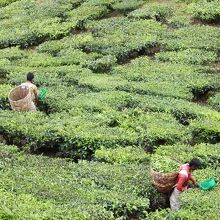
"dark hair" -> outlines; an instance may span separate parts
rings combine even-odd
[[[32,81],[34,77],[34,74],[32,72],[28,72],[30,73],[27,73],[27,79],[28,81]]]
[[[195,166],[193,167],[197,168],[201,167],[202,163],[198,158],[194,158],[189,162],[189,166],[191,167]]]

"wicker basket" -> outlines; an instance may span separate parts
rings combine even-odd
[[[21,86],[21,85],[17,87],[10,91],[9,96],[8,95],[9,100],[12,110],[19,111],[29,111],[31,108],[33,104],[31,93],[28,87],[26,86]]]
[[[171,192],[176,183],[178,175],[178,172],[166,173],[157,172],[152,170],[151,169],[151,174],[153,183],[159,192],[166,193]]]

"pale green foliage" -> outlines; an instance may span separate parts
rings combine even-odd
[[[150,158],[150,155],[146,153],[143,149],[129,146],[130,147],[118,147],[114,149],[101,148],[101,149],[95,151],[95,158],[101,161],[102,161],[119,164],[125,164],[130,163],[134,164],[139,163],[148,163]]]
[[[178,171],[179,167],[180,167],[181,163],[175,160],[175,158],[163,156],[161,156],[157,154],[153,154],[151,157],[151,168],[155,171],[165,173],[170,173]]]
[[[189,7],[189,11],[193,13],[194,16],[203,20],[208,21],[214,21],[220,19],[220,3],[218,0],[210,1],[205,0],[201,0],[196,3],[191,4]]]
[[[132,18],[143,19],[155,19],[159,21],[163,21],[167,20],[167,18],[171,17],[174,12],[174,8],[168,5],[164,4],[157,4],[159,3],[149,4],[148,3],[143,6],[143,7],[133,11],[128,14],[128,16]]]
[[[165,62],[179,63],[194,64],[198,65],[201,64],[206,64],[208,63],[217,61],[217,54],[213,52],[209,51],[202,50],[196,49],[188,49],[186,50],[166,52],[161,52],[159,53],[155,56],[157,60]]]

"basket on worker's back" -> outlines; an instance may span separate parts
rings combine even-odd
[[[32,103],[32,98],[31,93],[28,87],[26,86],[21,85],[19,86],[10,91],[9,96],[8,95],[9,100],[12,110],[21,111],[27,111],[31,108],[33,104]]]
[[[171,192],[177,181],[178,176],[178,172],[166,173],[157,172],[153,170],[151,170],[151,174],[153,183],[159,192],[166,193]]]

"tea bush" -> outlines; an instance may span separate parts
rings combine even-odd
[[[170,17],[172,16],[174,12],[174,8],[168,5],[163,4],[159,4],[156,3],[152,4],[146,4],[141,8],[133,11],[128,14],[128,17],[132,18],[143,19],[155,19],[158,21],[165,21]]]
[[[0,47],[6,47],[16,45],[20,45],[23,47],[38,44],[47,40],[60,38],[69,34],[73,29],[77,27],[82,28],[84,22],[89,19],[101,16],[107,12],[106,7],[101,5],[92,5],[88,3],[83,4],[77,8],[74,7],[74,5],[79,3],[82,1],[74,1],[64,2],[58,1],[55,3],[52,1],[48,0],[40,3],[27,1],[19,1],[12,4],[7,7],[0,10],[1,15],[0,25],[4,27],[4,31],[0,32]],[[33,17],[35,20],[34,24],[32,21]]]
[[[208,206],[210,212],[204,215],[205,209],[199,200],[192,201],[188,193],[184,195],[182,210],[175,213],[169,210],[153,211],[168,207],[166,196],[159,193],[152,186],[149,165],[157,171],[171,172],[179,169],[179,165],[196,156],[203,161],[203,171],[195,172],[195,176],[201,181],[213,175],[218,176],[217,169],[219,165],[219,123],[218,92],[220,87],[218,70],[219,38],[219,30],[217,26],[211,26],[214,20],[204,25],[185,9],[189,7],[184,3],[169,2],[169,5],[136,0],[131,1],[101,0],[40,0],[34,1],[20,0],[2,7],[0,2],[0,69],[0,142],[15,144],[27,153],[21,152],[14,147],[0,145],[0,201],[0,218],[11,219],[164,219],[193,219],[206,218],[215,219],[219,214],[213,205]],[[9,110],[8,93],[10,89],[25,81],[29,70],[35,74],[34,83],[40,88],[44,87],[48,90],[46,100],[38,104],[38,112],[19,113]],[[26,153],[44,154],[52,157],[34,156]],[[199,198],[204,195],[198,190],[193,195]],[[67,157],[69,159],[59,159],[53,157]],[[219,206],[218,201],[214,198],[214,203]]]
[[[154,145],[161,143],[171,144],[184,139],[186,132],[183,126],[179,125],[177,121],[170,115],[162,113],[146,113],[137,111],[129,110],[125,112],[109,111],[101,114],[97,113],[91,118],[90,113],[81,112],[76,110],[74,115],[62,113],[62,115],[58,114],[54,114],[49,117],[45,117],[44,115],[39,113],[35,114],[27,113],[17,113],[16,116],[13,112],[1,111],[1,124],[0,129],[2,133],[8,141],[21,146],[24,141],[30,149],[35,150],[44,147],[51,148],[61,152],[66,152],[71,157],[76,158],[87,158],[91,156],[97,148],[103,146],[111,148],[117,144],[122,146],[135,145],[140,145],[151,151]],[[14,121],[8,121],[10,114],[14,115]],[[29,127],[26,123],[27,121],[30,126]],[[155,126],[155,121],[157,122]],[[32,125],[34,123],[34,128]]]
[[[150,60],[146,58],[137,58],[130,63],[125,65],[114,68],[114,73],[130,81],[117,89],[122,90],[129,92],[133,92],[141,94],[149,94],[165,96],[171,96],[171,97],[187,99],[189,100],[193,98],[193,94],[202,93],[213,88],[219,89],[219,84],[217,81],[218,76],[209,75],[199,67],[185,64],[159,63]]]
[[[139,101],[134,99],[132,94],[121,91],[103,91],[99,92],[91,92],[79,94],[74,97],[73,96],[72,105],[76,108],[78,108],[86,110],[88,112],[103,112],[112,109],[121,111],[127,108],[131,108],[136,107]]]
[[[145,0],[135,0],[137,1],[129,0],[121,0],[117,2],[117,0],[112,6],[112,8],[115,10],[125,12],[130,11],[136,9],[141,6],[147,1]]]
[[[67,17],[67,21],[68,21],[75,25],[73,26],[80,29],[84,29],[86,25],[86,22],[89,20],[102,17],[108,13],[108,10],[106,6],[105,5],[93,4],[88,3],[90,2],[86,2],[84,3],[74,10],[73,10],[66,12],[65,16]]]
[[[148,164],[150,159],[150,155],[146,153],[143,149],[135,147],[129,146],[130,147],[121,148],[123,147],[118,147],[114,149],[110,149],[102,148],[98,150],[95,151],[95,157],[98,161],[102,161],[117,164],[125,164],[129,163],[133,164],[144,163]]]
[[[9,72],[7,68],[7,66],[10,66],[11,64],[11,62],[7,59],[0,59],[0,78],[1,78],[5,79]]]
[[[208,50],[217,51],[218,46],[219,42],[218,37],[219,39],[219,29],[216,27],[206,26],[196,25],[192,25],[194,26],[185,27],[177,29],[174,31],[170,32],[166,32],[163,36],[161,40],[162,47],[167,50],[173,50],[196,49],[203,49]]]
[[[126,80],[119,76],[115,76],[102,73],[104,74],[93,74],[89,75],[83,74],[81,76],[79,75],[66,74],[63,78],[64,83],[65,82],[67,82],[68,85],[72,85],[74,82],[78,87],[83,88],[87,88],[94,92],[105,91],[109,91],[116,90],[116,88],[127,83],[127,80]]]
[[[149,48],[155,45],[159,40],[158,36],[161,32],[165,31],[165,26],[163,26],[158,22],[151,20],[131,20],[121,17],[123,18],[114,18],[104,19],[97,22],[89,22],[87,26],[88,29],[92,29],[94,38],[92,39],[94,40],[84,44],[85,50],[101,53],[105,55],[110,54],[116,56],[118,59],[118,61],[123,61],[133,53]]]
[[[4,109],[8,109],[9,107],[8,97],[9,93],[12,88],[12,86],[10,85],[5,84],[1,85],[0,83],[0,110]]]
[[[4,7],[14,2],[19,1],[17,0],[0,0],[0,7]]]
[[[11,61],[18,60],[23,58],[26,57],[26,53],[17,47],[11,47],[13,48],[8,48],[2,49],[0,50],[1,54],[0,55],[0,59],[7,59]]]
[[[175,15],[173,16],[167,20],[168,24],[171,28],[175,28],[176,29],[185,27],[190,26],[191,22],[191,20],[190,16],[186,15],[183,15],[179,16],[181,15],[175,16]]]
[[[220,4],[218,0],[210,1],[202,0],[192,4],[189,7],[189,11],[192,12],[195,17],[201,19],[201,20],[210,21],[219,21],[220,17]]]
[[[47,53],[35,53],[29,54],[29,55],[26,59],[24,58],[18,61],[16,65],[23,66],[38,67],[57,66],[70,65],[74,65],[89,66],[89,64],[93,62],[97,62],[96,59],[101,58],[99,59],[103,58],[98,54],[94,53],[87,54],[78,49],[74,49],[70,48],[72,49],[64,49],[59,52],[55,58],[51,55]]]
[[[218,143],[220,139],[220,134],[219,119],[212,119],[214,120],[208,119],[199,119],[201,120],[196,120],[192,122],[191,126],[193,139],[194,139],[198,142],[199,142]]]
[[[148,95],[133,95],[133,103],[137,106],[145,111],[153,111],[166,112],[173,115],[179,122],[186,125],[190,123],[192,119],[201,118],[209,118],[218,119],[219,115],[217,111],[211,110],[209,107],[196,104],[196,103],[189,102],[186,100],[181,99],[177,99],[169,97],[154,96]]]
[[[162,61],[165,62],[179,63],[192,64],[200,65],[203,64],[207,64],[211,62],[214,62],[218,60],[217,55],[216,53],[203,50],[195,49],[188,49],[186,50],[179,51],[161,52],[156,54],[156,60]]]
[[[44,53],[50,53],[50,54],[55,56],[60,51],[64,49],[70,49],[68,50],[74,49],[78,49],[82,48],[84,44],[89,42],[93,40],[93,38],[92,34],[88,32],[89,33],[80,33],[76,35],[67,36],[60,40],[57,40],[47,41],[41,44],[36,48],[37,52]]]
[[[86,66],[90,69],[94,71],[92,72],[108,72],[112,70],[113,66],[115,66],[117,60],[115,56],[107,55],[108,56],[104,56],[93,61],[89,62],[90,63],[84,66]]]
[[[11,84],[15,84],[16,85],[22,83],[25,79],[26,81],[26,76],[27,72],[31,71],[35,73],[34,83],[38,86],[51,86],[66,85],[69,83],[73,84],[73,82],[77,81],[78,78],[83,76],[87,76],[92,73],[92,71],[88,69],[75,65],[70,65],[68,66],[58,66],[34,67],[14,66],[9,68],[10,74],[8,75],[9,81]],[[62,77],[64,78],[66,75],[66,80],[63,80]],[[74,81],[69,79],[71,79],[71,78],[75,79]],[[56,58],[55,61],[56,63]]]
[[[40,215],[45,217],[70,219],[76,216],[76,219],[106,219],[127,218],[132,215],[143,217],[147,215],[146,211],[149,206],[149,198],[153,192],[150,180],[149,174],[147,174],[148,167],[144,165],[115,165],[93,162],[81,161],[77,164],[64,159],[52,159],[40,156],[29,156],[23,153],[14,153],[14,147],[6,146],[0,146],[2,166],[1,180],[0,180],[2,200],[4,200],[4,206],[0,207],[1,211],[5,214],[9,214],[12,216],[19,216],[23,214],[24,217],[37,219]],[[15,202],[19,202],[19,205],[15,206]],[[35,205],[34,209],[30,208]]]
[[[18,19],[15,21],[10,21],[12,20],[6,21],[1,21],[1,26],[5,26],[12,27],[14,31],[12,33],[12,28],[5,28],[3,32],[2,30],[0,33],[0,47],[3,48],[12,46],[21,45],[22,47],[26,47],[32,45],[38,44],[48,39],[55,39],[61,36],[66,34],[70,31],[71,27],[71,23],[62,23],[62,25],[61,25],[60,21],[61,22],[60,18],[49,18],[47,19],[42,20],[44,21],[38,20],[35,21],[37,22],[32,23],[32,20],[18,21]],[[27,30],[27,26],[29,27]]]
[[[209,98],[209,100],[208,101],[211,106],[214,106],[212,107],[218,111],[220,111],[220,93],[216,93],[213,97]]]

